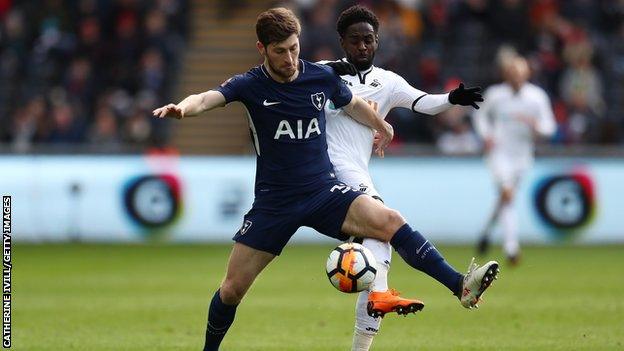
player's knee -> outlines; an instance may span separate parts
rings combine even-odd
[[[220,290],[220,295],[223,303],[230,305],[234,305],[239,304],[243,297],[245,293],[245,289],[238,286],[233,281],[225,280],[222,284]]]
[[[402,216],[398,211],[391,209],[385,209],[377,214],[371,224],[377,234],[376,239],[381,241],[388,242],[396,232],[405,222],[404,218]]]
[[[501,196],[502,202],[506,204],[510,203],[513,199],[514,195],[514,193],[513,189],[507,188],[505,188],[502,192]]]
[[[383,228],[386,239],[386,241],[389,241],[391,237],[395,234],[398,229],[406,223],[406,222],[401,213],[393,209],[388,209],[386,216],[386,220],[385,224]]]

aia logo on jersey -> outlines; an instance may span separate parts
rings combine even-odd
[[[323,109],[325,102],[325,96],[323,92],[318,92],[320,93],[311,94],[311,100],[313,105],[320,111]]]
[[[286,136],[291,140],[299,140],[308,139],[312,137],[315,137],[321,134],[319,123],[317,118],[313,118],[310,120],[299,120],[293,121],[292,120],[293,124],[287,120],[283,120],[279,122],[274,138],[276,140],[280,140],[283,136],[286,137]]]
[[[374,79],[370,84],[370,86],[375,88],[380,87],[381,87],[382,84],[376,79]]]

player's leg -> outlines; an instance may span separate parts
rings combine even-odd
[[[210,304],[205,339],[204,351],[218,350],[220,344],[234,320],[236,309],[243,297],[258,275],[271,261],[276,255],[255,249],[240,243],[235,243],[230,256],[225,277],[220,287],[214,295]]]
[[[359,196],[351,203],[342,226],[342,231],[350,235],[367,237],[390,242],[399,255],[411,266],[429,275],[447,287],[454,295],[458,296],[464,307],[473,307],[498,273],[498,262],[491,261],[481,267],[471,265],[468,274],[464,276],[447,263],[436,247],[417,231],[413,230],[405,221],[398,211],[389,208],[377,201],[367,196]]]
[[[352,351],[368,351],[372,344],[374,338],[379,331],[381,324],[382,318],[370,316],[368,311],[369,295],[384,293],[388,291],[388,285],[387,278],[391,260],[391,246],[386,242],[366,238],[362,240],[362,245],[369,249],[373,254],[377,263],[377,271],[373,282],[368,290],[360,292],[356,304],[355,323],[353,340],[352,345]]]
[[[477,253],[480,255],[486,255],[489,250],[490,245],[490,241],[491,235],[495,225],[499,220],[500,213],[503,206],[503,194],[502,189],[499,189],[498,194],[497,201],[495,206],[485,226],[481,232],[480,236],[477,243]]]
[[[461,283],[463,276],[449,265],[431,242],[424,238],[418,231],[414,231],[405,221],[399,212],[389,208],[379,202],[367,196],[360,196],[354,200],[348,211],[342,227],[343,232],[351,235],[372,238],[390,243],[404,260],[411,266],[426,273],[443,284],[457,296],[461,293]]]
[[[501,209],[501,222],[504,242],[503,243],[503,250],[510,264],[514,265],[518,264],[520,256],[520,247],[518,238],[517,215],[515,205],[515,194],[520,177],[518,175],[513,182],[505,186],[503,192],[503,205]]]
[[[496,204],[477,242],[477,253],[480,255],[485,255],[489,250],[492,232],[496,224],[500,222],[501,212],[504,205],[504,184],[508,183],[511,179],[511,175],[512,167],[508,157],[504,156],[501,152],[494,150],[486,157],[486,162],[497,185],[497,189],[498,195]]]

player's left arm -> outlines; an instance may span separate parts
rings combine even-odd
[[[481,87],[472,87],[466,88],[462,83],[455,89],[448,93],[442,94],[429,94],[413,87],[402,77],[393,73],[390,73],[395,82],[391,96],[391,103],[392,107],[402,107],[410,109],[414,112],[423,113],[429,115],[434,115],[444,111],[454,105],[472,106],[477,109],[480,107],[475,102],[482,102]]]

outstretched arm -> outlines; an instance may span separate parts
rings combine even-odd
[[[342,108],[348,115],[357,121],[375,130],[379,133],[379,141],[376,145],[375,153],[382,158],[384,154],[384,150],[391,141],[394,133],[392,126],[383,120],[367,102],[357,95],[354,95],[350,103]]]
[[[163,118],[167,117],[179,119],[195,116],[203,112],[211,110],[217,107],[221,107],[225,106],[226,100],[224,96],[221,92],[214,90],[210,90],[199,94],[194,94],[187,97],[178,104],[169,104],[154,110],[153,115],[159,118]]]
[[[415,112],[423,113],[429,115],[434,115],[444,111],[454,105],[460,105],[471,106],[477,109],[480,107],[475,102],[482,102],[481,87],[473,87],[465,88],[463,83],[448,93],[442,94],[429,94],[413,87],[400,76],[393,74],[395,84],[392,90],[390,103],[392,107],[401,107],[410,109]]]

